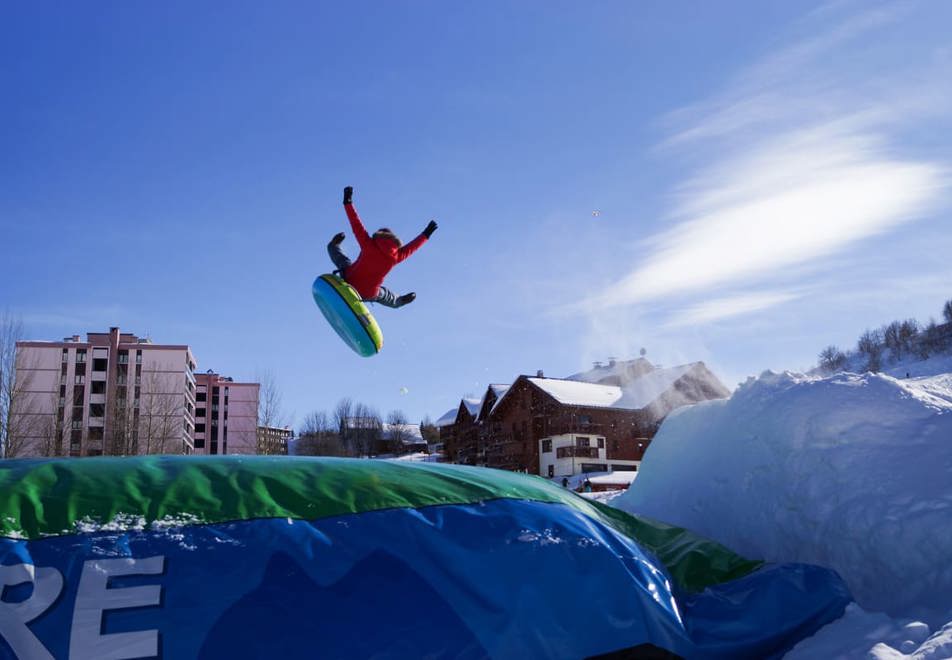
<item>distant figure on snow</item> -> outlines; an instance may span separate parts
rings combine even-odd
[[[398,297],[382,285],[386,276],[395,265],[405,260],[425,243],[437,228],[437,223],[431,220],[421,234],[408,244],[404,246],[398,237],[388,228],[380,228],[371,237],[364,227],[352,203],[353,188],[349,186],[344,188],[343,204],[361,251],[355,263],[343,253],[340,247],[345,238],[344,232],[336,234],[328,245],[328,252],[341,277],[358,292],[364,301],[375,302],[391,308],[398,308],[413,301],[416,294],[411,292]]]

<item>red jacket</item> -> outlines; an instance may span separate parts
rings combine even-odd
[[[423,233],[408,244],[401,247],[391,239],[386,237],[373,238],[368,234],[352,204],[345,204],[345,209],[353,232],[361,249],[360,254],[355,262],[347,268],[344,274],[346,281],[354,287],[364,300],[370,300],[376,297],[386,276],[394,266],[407,258],[428,240]]]

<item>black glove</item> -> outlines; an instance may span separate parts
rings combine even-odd
[[[350,185],[344,188],[343,200],[343,204],[347,205],[348,204],[352,204],[352,199],[353,189]]]
[[[439,227],[435,221],[431,220],[423,231],[423,233],[428,239],[432,234]]]

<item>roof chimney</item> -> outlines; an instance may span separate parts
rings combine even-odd
[[[614,367],[616,364],[616,360],[618,360],[614,357],[609,357],[608,359],[609,363],[609,367]]]
[[[536,377],[541,378],[545,377],[544,376],[543,370],[537,370],[537,372]]]

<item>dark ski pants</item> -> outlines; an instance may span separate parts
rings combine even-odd
[[[351,259],[344,254],[339,244],[329,243],[327,247],[329,255],[337,270],[341,277],[346,280],[346,271],[352,264]],[[387,288],[381,286],[376,297],[365,302],[375,302],[388,307],[397,308],[402,306],[397,303],[397,296]]]

